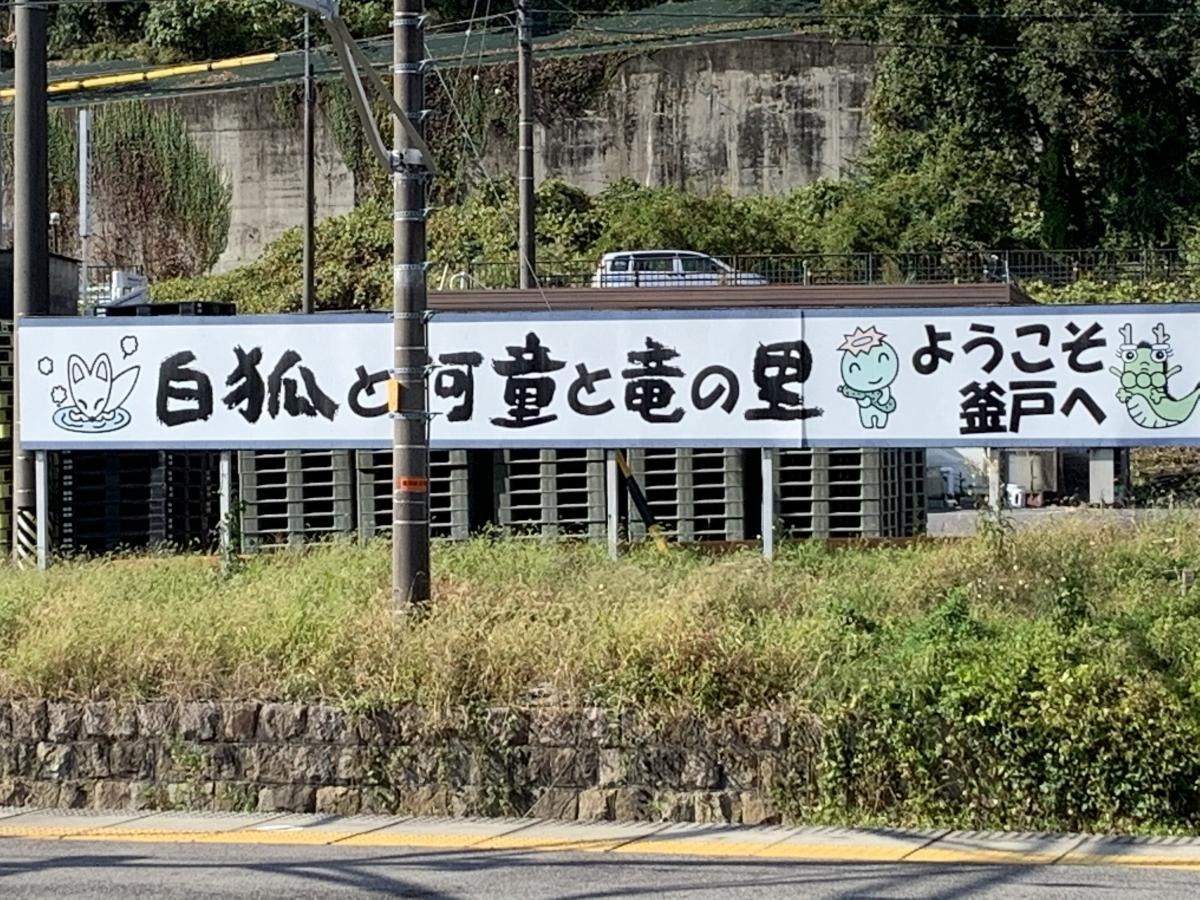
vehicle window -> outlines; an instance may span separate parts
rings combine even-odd
[[[610,262],[610,271],[615,272],[627,272],[629,269],[629,257],[624,256],[614,258]]]
[[[651,272],[668,273],[674,271],[674,256],[652,256],[638,257],[634,259],[634,267],[636,272]]]
[[[690,273],[718,274],[723,271],[717,262],[713,258],[698,256],[681,256],[683,272]]]

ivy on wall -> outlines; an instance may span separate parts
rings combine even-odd
[[[117,266],[139,266],[154,279],[201,274],[211,268],[225,248],[229,234],[231,189],[228,178],[189,135],[181,114],[161,104],[131,102],[103,105],[93,113],[90,148],[92,208],[96,213],[92,223],[92,257]],[[51,249],[64,254],[78,254],[78,135],[76,115],[55,110],[49,115],[48,142],[50,210],[60,215],[51,235]],[[12,158],[11,112],[5,111],[2,123],[4,164],[11,172]]]

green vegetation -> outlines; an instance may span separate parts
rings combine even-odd
[[[92,209],[104,211],[92,224],[92,253],[117,266],[140,266],[150,277],[169,278],[209,271],[226,247],[230,222],[231,187],[224,172],[190,136],[180,113],[161,104],[129,102],[103,105],[94,112],[91,130],[91,161]],[[76,253],[78,226],[78,140],[76,116],[53,109],[49,115],[48,142],[50,209],[60,214],[60,222],[51,237],[51,250],[69,254]],[[11,108],[0,119],[4,170],[12,171]]]
[[[155,62],[220,58],[270,50],[297,48],[302,36],[302,13],[284,0],[127,0],[121,3],[67,3],[50,6],[50,51],[57,58],[92,60],[135,58]],[[353,33],[366,37],[386,33],[390,26],[392,0],[340,0],[341,13]],[[461,21],[485,15],[483,5],[465,0],[426,0],[432,23]],[[661,0],[572,0],[570,8],[581,14],[613,10],[636,9],[657,4]],[[559,19],[566,13],[555,11]]]
[[[598,546],[479,540],[436,550],[435,600],[427,617],[397,620],[389,608],[388,554],[382,545],[331,544],[302,554],[256,557],[224,577],[215,562],[194,556],[67,562],[45,574],[0,569],[0,694],[105,697],[329,697],[351,706],[411,700],[434,712],[467,705],[520,703],[532,695],[558,703],[714,713],[772,708],[820,723],[819,789],[814,796],[784,798],[793,814],[814,820],[1062,829],[1194,830],[1200,823],[1200,590],[1181,576],[1200,565],[1200,534],[1189,517],[1126,533],[1075,525],[1024,534],[991,527],[979,539],[876,550],[829,550],[818,544],[789,545],[773,566],[750,551],[718,558],[680,549],[663,558],[645,551],[611,564]]]
[[[1064,0],[972,0],[952,6],[925,0],[825,0],[821,6],[831,30],[840,37],[868,41],[885,49],[875,74],[870,110],[873,136],[854,197],[862,205],[861,232],[878,249],[917,249],[972,241],[991,246],[1092,247],[1182,243],[1195,227],[1194,209],[1200,193],[1196,167],[1196,136],[1200,121],[1200,88],[1193,57],[1200,21],[1186,0],[1165,0],[1149,9],[1137,3],[1082,4]]]

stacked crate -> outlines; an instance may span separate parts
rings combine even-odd
[[[547,538],[578,537],[602,539],[606,533],[605,453],[600,450],[507,450],[501,456],[500,490],[498,506],[498,524],[509,535]]]
[[[630,451],[628,457],[631,470],[645,495],[652,514],[667,533],[681,542],[742,540],[746,538],[746,476],[745,454],[738,449],[646,449]],[[629,537],[634,540],[644,540],[647,528],[634,510],[629,515]]]
[[[775,451],[777,529],[781,536],[798,539],[814,537],[893,537],[920,533],[924,526],[924,450],[858,448],[854,449],[816,449]]]
[[[11,546],[12,496],[12,442],[11,437],[13,405],[13,323],[9,320],[0,320],[0,538],[5,548]]]
[[[158,497],[155,487],[161,476],[160,455],[157,451],[111,453],[76,451],[65,451],[58,454],[49,474],[56,489],[53,494],[56,500],[51,520],[57,524],[57,546],[65,554],[101,554],[118,550],[147,546],[156,542],[152,521]]]
[[[355,470],[352,451],[293,451],[242,451],[237,454],[238,476],[238,497],[241,508],[241,537],[243,549],[250,551],[288,545],[298,545],[331,536],[354,533],[354,488]]]
[[[468,450],[431,451],[429,495],[430,531],[432,539],[451,540],[465,540],[471,533],[471,487],[469,483],[471,460]],[[358,534],[364,540],[391,532],[393,515],[392,451],[357,451],[356,458],[358,521]]]

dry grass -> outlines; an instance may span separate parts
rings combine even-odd
[[[1187,520],[1171,520],[1128,533],[1079,526],[901,549],[827,550],[817,544],[790,545],[772,566],[750,552],[711,558],[681,549],[664,558],[645,550],[612,564],[596,546],[477,541],[436,551],[435,599],[428,614],[416,620],[393,617],[389,601],[388,553],[383,545],[330,544],[301,553],[251,558],[235,576],[223,577],[210,561],[189,557],[120,558],[62,563],[45,574],[0,568],[0,695],[143,697],[270,697],[416,701],[434,709],[471,702],[504,703],[547,692],[561,701],[686,706],[708,710],[822,703],[887,669],[948,601],[964,604],[998,648],[1066,614],[1110,630],[1136,620],[1141,642],[1157,633],[1178,677],[1200,684],[1190,671],[1196,652],[1177,636],[1200,631],[1200,611],[1183,602],[1177,574],[1200,565],[1200,536]],[[1104,653],[1137,656],[1132,637],[1109,644]]]

